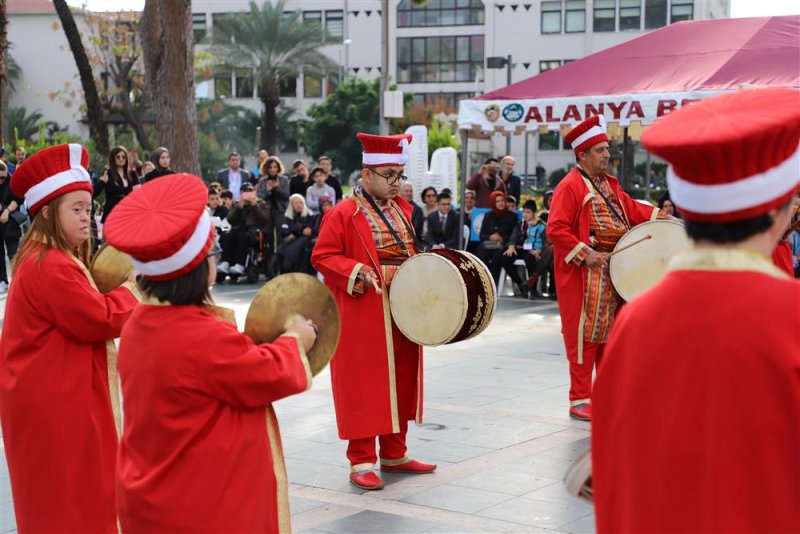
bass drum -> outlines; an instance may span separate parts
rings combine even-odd
[[[496,307],[496,290],[489,270],[484,263],[475,256],[465,251],[449,249],[440,249],[411,257],[402,264],[393,278],[389,291],[389,298],[392,316],[400,331],[411,340],[421,345],[434,346],[462,341],[473,337],[484,331],[491,321]]]
[[[650,235],[650,238],[621,251],[610,259],[609,272],[612,283],[620,296],[628,301],[657,284],[667,272],[667,266],[672,257],[691,245],[682,223],[669,220],[655,220],[636,225],[620,239],[615,248],[615,252]]]

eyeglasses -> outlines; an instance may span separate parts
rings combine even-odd
[[[124,154],[120,153],[115,156],[115,159],[127,159],[127,156]]]
[[[387,175],[382,174],[369,167],[367,167],[370,171],[377,175],[387,180],[388,185],[396,185],[399,183],[403,183],[408,180],[408,177],[402,173],[397,174],[391,173]]]

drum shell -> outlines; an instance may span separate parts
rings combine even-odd
[[[478,258],[468,252],[450,249],[440,249],[412,257],[404,262],[395,274],[389,292],[390,305],[394,322],[405,336],[420,345],[434,346],[462,341],[480,334],[489,325],[496,306],[496,292],[489,270]]]

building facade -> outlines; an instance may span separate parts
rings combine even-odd
[[[408,0],[285,0],[286,11],[301,11],[304,19],[319,20],[326,33],[323,52],[339,65],[339,75],[326,79],[304,74],[286,83],[282,92],[283,105],[293,110],[295,118],[305,118],[309,108],[322,100],[334,86],[349,76],[372,79],[382,76],[381,34],[385,15],[388,32],[388,75],[401,91],[412,93],[416,102],[442,105],[455,109],[459,100],[493,90],[623,42],[677,21],[729,17],[731,0],[430,0],[420,8]],[[62,33],[30,27],[33,16],[10,11],[10,40],[15,43],[14,55],[23,66],[24,87],[29,87],[28,94],[44,94],[67,79],[77,84],[76,72]],[[549,170],[565,165],[573,158],[557,134],[512,138],[509,151],[516,157],[518,171],[531,173],[538,162]],[[252,71],[233,68],[197,85],[196,98],[220,98],[260,112]],[[214,30],[214,22],[233,13],[249,10],[248,0],[194,0],[191,5],[197,43]],[[29,80],[24,58],[30,54],[52,58],[64,72],[48,70],[44,80]],[[490,154],[500,156],[506,153],[506,139],[499,135],[470,145],[478,157]],[[63,116],[56,103],[49,105],[40,99],[35,103],[46,115]],[[487,68],[487,58],[511,58],[511,68]],[[38,47],[19,44],[33,31],[41,35]],[[287,159],[304,150],[289,143],[282,147]],[[12,105],[27,105],[26,97],[14,95]],[[54,49],[52,55],[40,53],[43,46]],[[591,75],[614,76],[614,71]]]

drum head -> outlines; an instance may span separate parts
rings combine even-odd
[[[614,250],[618,250],[649,235],[653,237],[621,252],[610,259],[609,271],[611,280],[615,288],[622,298],[628,301],[655,285],[666,273],[667,264],[674,255],[690,246],[690,241],[681,222],[667,220],[657,220],[643,223],[634,227],[620,239]]]
[[[465,319],[467,307],[467,291],[457,267],[445,258],[434,253],[423,253],[410,258],[402,264],[393,278],[389,291],[389,297],[392,316],[400,331],[411,340],[422,345],[434,346],[446,343],[460,331]]]

